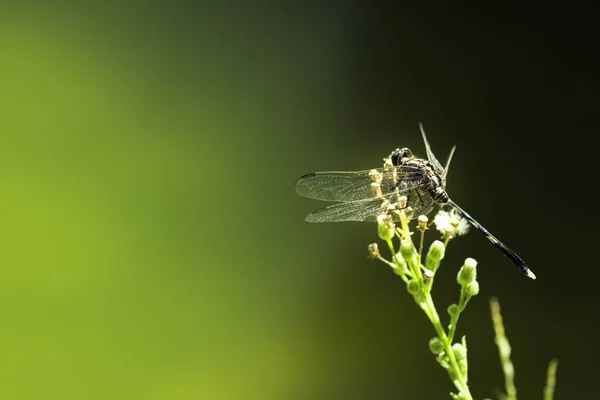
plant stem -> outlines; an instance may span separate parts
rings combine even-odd
[[[517,391],[514,382],[514,367],[510,358],[511,348],[505,333],[502,317],[500,311],[500,307],[497,299],[493,298],[490,301],[493,324],[496,338],[496,342],[499,352],[501,363],[505,377],[506,400],[517,400]]]
[[[443,328],[437,311],[430,294],[429,293],[425,295],[425,300],[422,306],[428,316],[444,346],[446,354],[450,362],[450,367],[454,375],[451,377],[457,389],[465,395],[466,399],[473,400],[473,399],[468,386],[459,367],[452,348],[452,344],[445,332]]]
[[[403,267],[402,269],[402,264],[398,259],[398,257],[392,241],[391,239],[386,240],[386,241],[392,255],[392,259],[396,266],[397,266],[397,270],[401,273],[398,275],[402,278],[405,283],[407,283],[409,278],[405,273]]]
[[[419,246],[419,254],[418,252],[419,258],[419,263],[420,263],[422,258],[422,254],[424,242],[424,239],[425,229],[421,230]]]
[[[453,342],[458,320],[461,312],[465,309],[468,299],[466,292],[466,286],[462,285],[461,288],[461,292],[459,302],[459,310],[456,314],[452,315],[450,324],[449,329],[448,337],[451,344]]]
[[[421,242],[418,251],[414,258],[403,256],[403,263],[398,257],[391,238],[386,240],[393,257],[394,264],[404,272],[400,275],[407,285],[412,280],[418,282],[419,286],[419,293],[413,293],[416,302],[428,317],[444,347],[444,352],[448,362],[444,364],[442,364],[447,371],[455,387],[465,400],[473,400],[467,382],[466,372],[461,371],[452,346],[452,342],[458,318],[453,318],[451,325],[451,329],[450,336],[446,334],[433,301],[431,294],[431,286],[433,277],[426,283],[423,278],[421,270],[421,261],[423,241],[423,237],[421,237]],[[403,213],[400,214],[401,225],[400,229],[396,228],[401,244],[406,239],[410,240],[412,248],[414,249],[412,242],[407,220]],[[469,298],[466,293],[465,286],[461,290],[461,296],[458,308],[462,311],[468,302]],[[446,237],[446,246],[450,238]]]
[[[556,384],[556,375],[558,363],[558,359],[553,359],[550,363],[548,368],[546,385],[544,389],[544,400],[552,400],[554,396],[554,392]]]

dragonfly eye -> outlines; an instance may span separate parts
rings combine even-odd
[[[400,165],[403,159],[406,158],[412,158],[412,153],[410,149],[406,148],[401,148],[403,149],[397,149],[392,153],[391,158],[392,164],[396,166]]]

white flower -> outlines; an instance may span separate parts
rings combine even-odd
[[[469,229],[470,225],[466,219],[462,218],[458,212],[454,209],[451,209],[449,212],[445,210],[440,209],[437,215],[435,216],[434,221],[437,230],[443,234],[450,233],[458,235],[463,235],[467,233]]]

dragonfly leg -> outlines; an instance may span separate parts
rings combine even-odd
[[[421,206],[424,206],[425,204],[420,192],[418,191],[420,190],[416,190],[416,192],[418,196],[419,200],[421,204]]]
[[[407,195],[406,193],[406,204],[400,209],[404,210],[408,208],[410,203],[411,195],[409,192]]]

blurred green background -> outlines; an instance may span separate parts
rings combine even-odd
[[[597,136],[597,32],[585,10],[449,6],[387,5],[370,2],[64,2],[3,4],[0,15],[0,172],[1,176],[0,315],[0,398],[18,399],[445,399],[452,386],[426,346],[434,331],[406,293],[401,281],[382,265],[366,259],[366,245],[377,238],[374,224],[308,225],[304,214],[323,205],[294,195],[293,184],[301,174],[319,170],[355,170],[375,167],[396,146],[407,146],[424,156],[417,123],[423,122],[435,151],[442,160],[454,143],[458,146],[448,184],[451,197],[527,260],[539,280],[527,280],[476,231],[453,243],[435,291],[442,308],[456,299],[455,273],[465,256],[479,259],[481,295],[471,303],[458,334],[468,334],[472,388],[477,398],[494,397],[503,384],[487,303],[492,295],[500,298],[517,371],[517,384],[522,398],[540,398],[549,359],[559,357],[557,398],[597,398],[598,355],[598,270],[593,247],[597,232],[593,222],[594,142]]]

